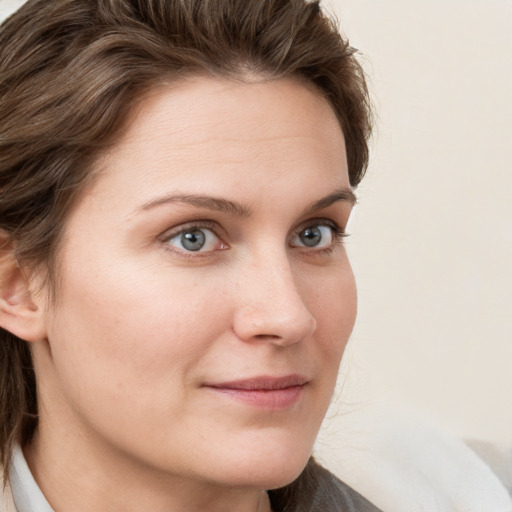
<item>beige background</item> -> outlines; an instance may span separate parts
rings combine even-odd
[[[359,285],[360,308],[347,365],[350,371],[342,400],[357,404],[372,396],[377,402],[388,396],[429,416],[433,421],[460,436],[480,438],[512,446],[512,173],[510,156],[512,149],[512,6],[511,0],[332,0],[332,5],[353,45],[362,50],[379,118],[370,170],[359,191],[360,200],[349,245]],[[333,420],[341,427],[343,414]]]
[[[367,178],[359,190],[360,201],[352,227],[353,234],[348,243],[359,286],[360,312],[343,373],[344,392],[330,415],[328,436],[342,436],[346,411],[370,402],[396,401],[407,409],[422,411],[436,423],[458,435],[481,438],[512,445],[512,216],[510,155],[512,147],[512,0],[333,0],[327,3],[339,16],[343,29],[350,35],[351,43],[362,51],[378,113],[378,125],[373,146],[372,162]],[[21,3],[17,0],[0,0],[0,18]],[[332,437],[319,447],[327,453],[339,440]]]

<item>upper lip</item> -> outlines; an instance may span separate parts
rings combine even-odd
[[[206,384],[206,387],[225,389],[253,391],[262,390],[278,390],[298,386],[303,386],[309,381],[305,376],[296,374],[279,377],[261,376],[224,382]]]

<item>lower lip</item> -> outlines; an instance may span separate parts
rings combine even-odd
[[[226,388],[222,388],[210,387],[209,389],[213,391],[256,408],[271,410],[280,410],[289,408],[298,402],[302,395],[304,390],[304,386],[293,386],[281,389],[271,390],[249,390]]]

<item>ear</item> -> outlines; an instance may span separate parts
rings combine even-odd
[[[4,232],[0,229],[0,326],[21,339],[31,342],[41,341],[46,338],[46,328],[44,320],[43,308],[37,304],[30,289],[30,284],[27,277],[19,266],[14,253],[14,249],[7,239]]]

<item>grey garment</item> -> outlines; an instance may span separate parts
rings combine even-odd
[[[336,479],[335,485],[343,496],[345,501],[343,505],[344,508],[339,508],[345,512],[382,512],[382,511],[350,487]],[[317,510],[326,510],[321,505],[321,501],[319,501],[319,506],[317,506]]]
[[[383,512],[353,489],[339,479],[311,458],[301,475],[293,482],[287,486],[276,490],[268,491],[274,512]]]
[[[327,507],[327,497],[331,498],[334,491],[339,497],[336,512],[382,512],[382,511],[353,489],[329,473],[326,479],[325,485],[319,485],[314,495],[312,506],[304,510],[304,512],[324,512],[333,510],[331,505]],[[330,498],[328,503],[332,503]]]
[[[10,469],[10,476],[12,493],[15,506],[17,512],[54,512],[47,501],[33,477],[20,447],[16,446],[13,451]]]

